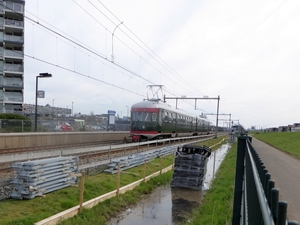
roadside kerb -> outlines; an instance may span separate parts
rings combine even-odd
[[[80,205],[71,208],[52,216],[36,223],[34,224],[37,225],[55,225],[59,223],[59,222],[68,218],[70,218],[78,214],[79,213]],[[115,190],[85,202],[82,205],[83,208],[91,208],[97,205],[97,204],[106,200],[113,197],[116,197],[117,195],[118,190],[117,189]],[[156,172],[146,177],[127,185],[120,188],[119,190],[119,194],[123,194],[127,192],[128,191],[132,190],[143,182],[150,180],[150,178],[158,176],[161,174],[161,170]],[[170,165],[162,170],[162,174],[163,173],[167,172],[173,169],[173,165]]]

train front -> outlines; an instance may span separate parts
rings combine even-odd
[[[131,108],[131,128],[130,132],[131,134],[132,140],[136,142],[141,141],[155,139],[161,131],[161,125],[159,122],[159,110],[158,106],[154,103],[149,101],[145,101],[138,103],[134,104]]]

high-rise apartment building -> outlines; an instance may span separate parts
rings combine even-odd
[[[17,113],[23,110],[24,86],[24,10],[25,0],[9,0],[11,1],[0,0],[0,113]]]

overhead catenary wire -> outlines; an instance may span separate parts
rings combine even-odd
[[[166,67],[172,68],[166,64],[158,55],[154,52],[140,39],[119,19],[106,7],[99,1],[116,19],[121,23],[144,45],[157,57],[164,63],[162,63],[160,62],[144,48],[138,43],[134,40],[125,32],[121,29],[119,28],[121,31],[135,43],[143,50],[148,54],[156,61],[166,69],[170,72],[173,73]],[[89,1],[90,4],[94,7],[111,22],[116,26],[117,26],[117,24],[113,22],[110,18],[103,13],[99,8]],[[101,24],[101,23],[81,6],[74,0],[73,0],[75,3],[89,15],[94,19]],[[151,64],[146,61],[140,56],[141,60],[142,59],[159,72],[161,72]],[[123,44],[129,48],[135,53],[138,55],[138,54],[134,51],[127,45],[121,40],[118,38]],[[177,95],[171,92],[167,90],[169,89],[163,89],[167,92],[174,96],[176,96]],[[181,79],[182,81],[186,82],[186,80],[182,79],[180,75],[177,75],[175,74],[176,77]],[[184,101],[186,102],[192,106],[192,104],[191,104],[185,100]],[[179,83],[178,85],[182,87]]]
[[[136,38],[152,53],[150,53],[138,43],[130,37],[122,29],[121,31],[126,35],[143,50],[149,55],[157,62],[170,72],[173,76],[174,75],[180,80],[185,83],[188,87],[198,91],[200,90],[196,88],[188,82],[172,68],[162,59],[145,43],[129,28],[125,25],[127,24],[123,24],[131,34],[133,34],[135,38]],[[122,21],[110,10],[99,0],[97,1],[109,12],[120,22]],[[90,0],[89,0],[90,4],[91,4],[100,12],[114,24],[116,25],[113,21],[106,16],[100,9],[90,2]]]
[[[133,91],[110,83],[96,78],[83,73],[78,72],[68,68],[61,66],[57,65],[54,63],[49,62],[42,59],[41,59],[31,56],[24,54],[24,56],[28,57],[41,62],[49,65],[54,66],[67,71],[77,74],[86,78],[94,80],[105,84],[122,90],[135,94],[140,96],[144,96],[144,95],[137,93]]]
[[[67,35],[60,34],[62,33],[56,31],[41,23],[42,19],[40,17],[38,21],[37,21],[27,16],[24,16],[25,18],[26,19],[37,25],[42,28],[49,31],[54,34],[57,35],[58,38],[67,40],[69,42],[89,52],[90,52],[96,56],[108,61],[110,61],[102,54],[97,52],[90,48],[85,46],[85,44],[81,43],[72,37],[73,38],[67,37]],[[132,71],[124,66],[117,63],[113,64],[126,71],[151,84],[153,84],[154,83],[149,80],[144,78],[140,75]],[[25,56],[30,57],[39,61],[50,64],[50,65],[54,65],[54,64],[45,60],[36,58],[37,57],[27,55]],[[72,70],[61,66],[55,65],[57,67],[74,72],[74,73],[79,74],[81,74],[77,72]],[[90,76],[84,76],[91,79],[99,80],[96,78],[94,78]],[[167,90],[169,89],[165,89],[165,91],[175,96],[175,94],[174,94]],[[100,81],[102,82],[112,86],[116,86],[114,85],[106,82]],[[120,88],[124,90],[126,89],[122,88]]]
[[[26,19],[39,26],[46,30],[47,30],[62,38],[79,47],[87,51],[92,53],[97,56],[109,62],[111,61],[103,55],[93,50],[86,46],[82,43],[71,37],[66,37],[70,35],[67,35],[60,33],[57,31],[48,27],[40,22],[38,22],[41,21],[45,22],[45,21],[39,18],[39,20],[40,21],[37,21],[27,16],[25,16],[25,20]],[[115,62],[114,65],[130,73],[151,84],[155,84],[154,83],[138,74],[132,71],[124,66],[120,64]],[[175,96],[175,95],[168,91],[168,93],[169,93]],[[46,62],[45,60],[42,61]]]

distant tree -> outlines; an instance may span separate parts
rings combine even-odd
[[[30,132],[32,123],[30,118],[26,116],[18,114],[4,113],[5,114],[0,114],[0,131],[1,133],[14,132]]]
[[[30,118],[26,116],[18,114],[6,113],[2,113],[4,114],[0,114],[0,119],[8,119],[23,120],[30,120]]]

